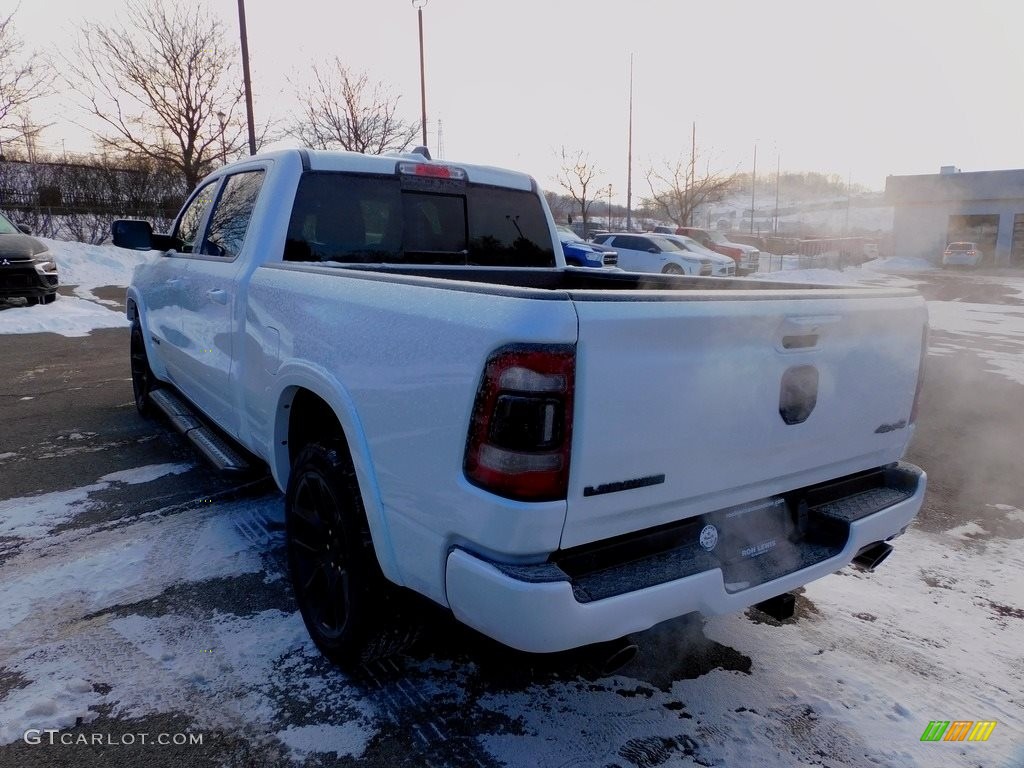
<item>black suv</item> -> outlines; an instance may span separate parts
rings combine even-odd
[[[55,259],[42,242],[30,236],[27,228],[15,225],[0,213],[0,299],[24,297],[29,305],[54,302],[57,295],[58,277]]]

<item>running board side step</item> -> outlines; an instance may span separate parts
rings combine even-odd
[[[189,404],[167,387],[149,392],[149,398],[157,408],[167,416],[173,426],[187,437],[205,458],[219,470],[238,472],[249,470],[250,465],[241,453],[196,415]]]

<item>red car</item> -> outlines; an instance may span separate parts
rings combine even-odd
[[[693,227],[679,227],[675,230],[676,234],[687,236],[695,240],[705,247],[723,255],[728,256],[736,261],[737,274],[743,275],[758,271],[760,251],[752,246],[730,242],[723,234]]]

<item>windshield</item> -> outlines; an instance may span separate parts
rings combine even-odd
[[[683,236],[678,236],[674,241],[686,250],[695,251],[704,251],[707,250],[696,241],[689,237]]]
[[[557,225],[556,227],[560,240],[564,242],[574,242],[585,243],[586,241],[571,229],[563,225]]]
[[[20,231],[4,216],[0,213],[0,234],[20,234]]]
[[[948,246],[948,250],[953,251],[969,251],[974,249],[974,243],[959,242],[957,243],[953,243]]]
[[[654,236],[656,237],[650,237],[651,242],[665,251],[684,251],[685,249],[668,238]]]

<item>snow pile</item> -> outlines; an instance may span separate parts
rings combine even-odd
[[[103,328],[126,327],[130,324],[123,313],[105,308],[92,301],[73,296],[60,296],[54,303],[34,306],[14,306],[0,310],[0,334],[25,334],[49,332],[55,333],[68,337],[80,337],[88,335],[92,330]]]
[[[23,334],[51,332],[70,337],[82,337],[96,329],[129,326],[123,312],[106,309],[100,305],[116,306],[117,302],[96,298],[92,289],[105,286],[128,287],[136,265],[152,257],[155,252],[138,252],[105,245],[100,246],[74,242],[38,238],[50,249],[58,266],[59,281],[62,286],[74,286],[75,297],[61,296],[54,304],[31,306],[7,306],[0,314],[0,334]]]
[[[91,294],[92,289],[104,286],[114,286],[127,287],[130,283],[135,266],[152,257],[156,252],[142,252],[118,248],[111,245],[94,245],[76,242],[39,238],[54,254],[61,284],[77,286],[76,295],[96,300]]]

